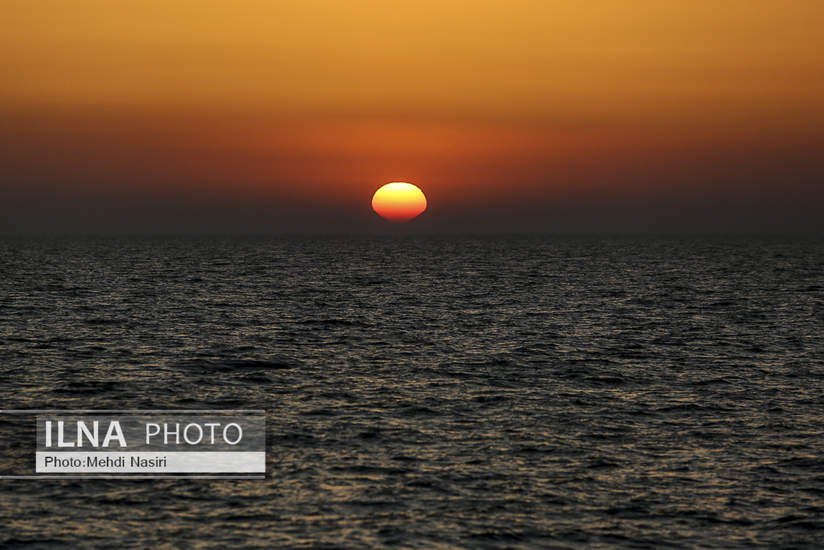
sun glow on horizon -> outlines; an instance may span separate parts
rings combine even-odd
[[[404,182],[392,182],[384,185],[375,192],[372,199],[372,208],[380,216],[392,222],[401,223],[410,221],[426,210],[427,206],[427,201],[421,189],[414,185]]]

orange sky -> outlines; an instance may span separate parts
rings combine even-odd
[[[637,220],[640,212],[693,205],[696,217],[685,216],[689,228],[716,227],[772,217],[775,226],[798,210],[822,205],[820,147],[824,141],[824,35],[820,31],[824,5],[816,0],[673,0],[513,1],[397,0],[211,1],[5,0],[0,37],[0,190],[6,206],[4,230],[29,229],[50,220],[107,218],[98,211],[141,203],[128,213],[138,222],[161,210],[192,218],[222,215],[219,205],[231,203],[224,229],[249,205],[270,205],[271,219],[262,208],[257,229],[313,229],[312,212],[331,213],[317,229],[371,228],[370,193],[389,180],[413,181],[426,191],[431,209],[415,223],[436,230],[467,227],[480,215],[504,231],[527,219],[529,229],[587,229],[586,220]],[[561,212],[582,224],[553,224]],[[649,217],[647,228],[656,229],[658,216]]]

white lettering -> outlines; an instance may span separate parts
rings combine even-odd
[[[120,446],[125,448],[127,445],[119,421],[115,420],[115,421],[110,422],[108,430],[103,442],[103,447],[109,447],[109,442],[113,439],[117,439]]]
[[[151,437],[158,435],[160,432],[160,428],[159,424],[153,423],[146,423],[146,445],[149,445]],[[152,432],[150,431],[150,427],[156,428],[156,431]]]
[[[203,436],[203,431],[199,424],[191,423],[184,428],[184,440],[190,445],[196,445],[202,440]],[[189,435],[189,429],[193,427],[196,428],[199,434],[198,438],[194,441],[190,440]]]
[[[225,426],[223,433],[223,439],[230,445],[235,445],[239,443],[242,438],[242,429],[238,424],[234,423],[230,423]],[[233,442],[228,439],[227,433],[228,429],[233,426],[236,428],[238,433],[237,439]]]
[[[67,448],[75,447],[75,443],[70,441],[65,441],[64,436],[64,421],[58,421],[57,423],[58,435],[57,440],[58,438],[58,447]]]
[[[93,433],[90,432],[84,421],[77,421],[77,447],[83,447],[83,435],[85,434],[86,438],[92,447],[98,447],[99,441],[99,421],[93,421]]]

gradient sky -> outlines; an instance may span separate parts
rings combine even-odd
[[[371,192],[389,181],[412,181],[426,192],[430,207],[406,231],[824,231],[824,35],[824,4],[819,0],[595,0],[588,2],[540,0],[390,0],[215,1],[5,0],[0,7],[0,231],[251,231],[368,232],[390,230],[370,209]]]

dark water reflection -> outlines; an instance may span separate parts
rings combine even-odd
[[[4,408],[259,408],[268,411],[268,481],[1,481],[0,547],[136,547],[143,548],[312,547],[530,548],[539,547],[814,547],[824,522],[824,240],[807,238],[520,238],[383,239],[147,238],[4,239],[0,243],[0,397]],[[6,472],[15,457],[33,461],[33,443],[4,452],[0,468]]]

